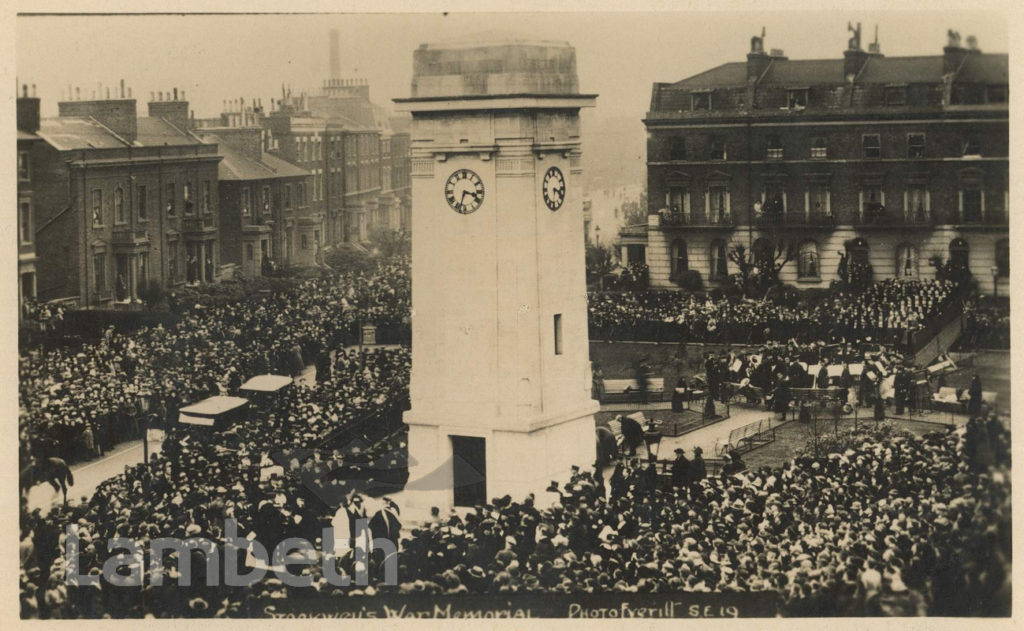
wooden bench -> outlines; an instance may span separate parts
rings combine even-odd
[[[771,443],[776,439],[775,430],[772,420],[768,418],[750,423],[730,431],[729,438],[725,444],[716,443],[715,450],[716,456],[723,457],[733,450],[743,454],[757,447]]]
[[[639,402],[643,400],[638,383],[635,379],[604,379],[601,403],[624,402]],[[648,382],[648,401],[662,401],[665,394],[664,378],[650,378]]]

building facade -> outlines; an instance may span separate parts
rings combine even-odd
[[[17,100],[17,192],[16,225],[18,260],[18,293],[19,307],[27,301],[33,301],[37,298],[36,265],[37,260],[35,230],[36,223],[33,206],[33,179],[35,172],[32,166],[32,157],[35,152],[35,147],[41,140],[37,134],[40,124],[40,100],[29,94],[27,86],[23,86],[23,91]]]
[[[308,202],[312,176],[302,169],[264,151],[264,134],[261,127],[209,127],[196,132],[207,143],[216,144],[222,160],[219,165],[219,195],[221,262],[226,265],[236,265],[244,277],[252,278],[280,266],[311,266],[316,264],[318,233],[322,226],[322,216],[311,212]]]
[[[312,176],[311,204],[314,211],[324,215],[323,244],[331,248],[344,243],[357,244],[368,242],[376,228],[386,228],[408,230],[411,207],[411,164],[408,122],[404,119],[392,119],[369,100],[369,86],[365,80],[330,79],[326,81],[318,94],[293,96],[286,91],[273,110],[264,114],[259,121],[271,138],[270,151],[310,172]]]
[[[40,300],[74,299],[84,308],[127,306],[140,300],[140,290],[149,282],[170,290],[188,283],[213,283],[219,276],[217,147],[206,144],[188,130],[188,102],[168,93],[166,99],[148,103],[148,117],[137,117],[135,100],[124,95],[123,85],[119,99],[61,101],[57,118],[40,121],[39,137],[30,154],[38,272],[37,290]]]
[[[685,270],[697,270],[706,287],[720,284],[736,270],[727,253],[737,243],[754,252],[771,250],[782,242],[796,254],[780,271],[780,280],[802,287],[824,287],[837,278],[841,252],[871,264],[875,278],[932,278],[931,260],[967,265],[984,292],[1009,290],[1008,102],[1008,55],[981,53],[972,37],[962,46],[959,34],[952,32],[941,56],[884,57],[876,40],[863,51],[858,24],[841,59],[789,60],[780,50],[764,51],[763,37],[753,37],[746,62],[727,63],[673,84],[654,83],[650,109],[644,121],[648,132],[648,224],[646,232],[633,226],[620,242],[630,262],[641,259],[649,264],[652,287],[674,288]]]

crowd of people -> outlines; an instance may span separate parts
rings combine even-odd
[[[1003,349],[1008,350],[1010,346],[1010,313],[1009,302],[1003,303],[993,300],[970,300],[965,303],[964,310],[964,334],[959,343],[960,347],[966,350],[972,350],[981,348],[992,349]]]
[[[234,394],[246,377],[271,372],[292,375],[315,363],[316,382],[286,389],[272,408],[222,434],[169,426],[160,453],[101,484],[91,498],[21,515],[21,611],[24,618],[159,617],[240,617],[261,615],[268,604],[290,598],[336,598],[348,595],[651,592],[773,592],[784,615],[1009,615],[1010,433],[997,417],[975,418],[963,429],[863,441],[822,458],[797,457],[778,467],[749,468],[736,453],[717,476],[708,476],[699,453],[689,462],[679,453],[670,475],[660,475],[655,462],[619,463],[606,483],[601,470],[576,470],[549,509],[534,496],[497,498],[464,514],[434,512],[431,522],[408,531],[397,557],[399,584],[381,581],[381,559],[371,560],[370,585],[331,586],[318,563],[302,566],[314,587],[293,589],[269,574],[251,587],[207,586],[204,554],[193,550],[188,586],[173,553],[163,558],[163,584],[154,584],[147,544],[156,537],[204,537],[225,550],[224,519],[236,519],[240,537],[273,545],[290,536],[324,545],[320,535],[343,511],[370,516],[357,499],[369,488],[331,472],[351,467],[390,473],[406,469],[405,433],[382,419],[408,396],[409,349],[343,350],[353,324],[408,322],[409,308],[408,260],[398,260],[371,272],[304,281],[293,289],[238,302],[185,308],[174,327],[149,327],[125,335],[110,329],[98,342],[20,357],[21,451],[33,457],[87,458],[100,454],[124,435],[138,435],[136,401],[140,389],[151,392],[153,415],[170,421],[182,405],[216,393]],[[826,346],[825,340],[864,338],[869,331],[916,328],[948,300],[952,286],[929,282],[879,288],[806,309],[755,301],[726,302],[657,294],[591,297],[592,325],[625,328],[649,321],[684,324],[692,341],[746,329],[760,331],[766,342],[756,351],[706,359],[713,390],[736,379],[777,392],[780,383],[814,387],[846,384],[848,369],[832,376],[827,365],[864,358],[860,345]],[[135,539],[144,551],[141,589],[65,582],[69,562],[77,575],[99,575],[112,553],[105,543],[116,536]],[[65,559],[65,527],[77,526],[78,556]],[[399,509],[389,503],[374,515],[394,527]],[[339,561],[350,574],[357,562],[349,555]],[[879,371],[894,366],[882,353]],[[804,365],[824,367],[814,375]]]
[[[670,292],[591,294],[589,300],[590,325],[600,339],[615,339],[623,335],[634,335],[645,327],[656,329],[665,324],[676,326],[662,333],[668,341],[755,343],[796,339],[803,341],[834,341],[872,337],[876,341],[890,343],[906,342],[909,335],[920,329],[947,304],[956,287],[951,281],[899,281],[890,279],[877,283],[865,292],[857,293],[838,292],[828,299],[811,304],[788,306],[767,298],[759,300],[745,299],[713,300],[708,296]]]
[[[365,323],[385,325],[407,319],[410,292],[407,259],[383,263],[375,272],[335,276],[301,282],[289,291],[257,296],[245,301],[184,308],[174,327],[149,327],[123,334],[109,328],[99,341],[23,355],[19,358],[19,400],[22,411],[20,427],[24,457],[58,457],[70,462],[100,455],[124,438],[138,436],[137,397],[140,390],[151,391],[156,414],[172,420],[181,406],[220,392],[243,376],[271,373],[292,375],[322,355],[342,346],[354,326]]]
[[[406,395],[410,356],[407,348],[338,351],[332,356],[330,373],[311,384],[289,388],[274,405],[218,435],[170,427],[161,449],[148,464],[140,464],[102,483],[91,498],[56,507],[46,516],[39,511],[22,515],[22,614],[27,617],[117,617],[214,615],[225,598],[237,613],[245,590],[206,587],[203,556],[196,558],[190,587],[179,586],[175,556],[167,557],[168,581],[162,587],[152,585],[153,568],[147,563],[144,578],[147,587],[140,594],[102,584],[99,588],[65,584],[64,527],[74,523],[81,541],[76,571],[81,575],[98,575],[111,554],[102,542],[114,537],[130,537],[146,550],[153,537],[205,537],[225,549],[224,519],[236,519],[242,537],[251,533],[271,547],[287,537],[303,537],[316,542],[337,506],[354,491],[366,491],[345,478],[326,475],[345,466],[364,467],[383,475],[406,469],[404,432],[370,426]],[[357,430],[348,440],[327,442],[333,431],[352,426]],[[256,598],[274,589],[271,577],[266,584],[244,598]]]
[[[886,443],[867,441],[855,448],[820,460],[802,459],[777,468],[733,469],[716,478],[690,476],[668,490],[653,484],[648,465],[614,474],[621,482],[608,484],[586,472],[577,475],[553,509],[539,511],[530,503],[503,498],[462,519],[456,517],[413,534],[402,555],[403,576],[410,577],[398,591],[497,593],[520,591],[566,592],[776,591],[780,596],[782,611],[790,615],[966,615],[1009,611],[1009,530],[1008,437],[999,420],[985,421],[989,443],[999,446],[1000,459],[979,470],[965,452],[965,431],[938,433],[919,439],[905,437]]]

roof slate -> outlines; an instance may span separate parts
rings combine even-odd
[[[127,146],[106,128],[90,117],[59,117],[44,119],[40,123],[39,136],[60,151],[95,148],[121,148]]]
[[[276,178],[302,177],[310,175],[307,171],[264,151],[261,161],[257,161],[248,157],[241,151],[225,143],[215,135],[207,134],[202,136],[205,142],[218,144],[218,154],[223,158],[218,164],[218,177],[222,180],[258,180]]]

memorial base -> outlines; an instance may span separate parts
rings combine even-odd
[[[522,501],[532,493],[537,507],[550,506],[559,500],[559,494],[547,491],[553,480],[562,485],[572,476],[572,467],[577,466],[582,470],[592,470],[596,458],[594,413],[599,409],[595,401],[558,417],[538,418],[522,425],[529,429],[519,430],[502,427],[480,427],[478,417],[475,425],[451,422],[432,424],[407,412],[409,427],[409,478],[405,489],[394,498],[409,516],[429,516],[431,507],[437,507],[443,516],[455,505],[470,506],[507,495],[515,501]],[[483,454],[460,452],[466,442],[483,447]],[[477,472],[483,460],[484,475]]]

